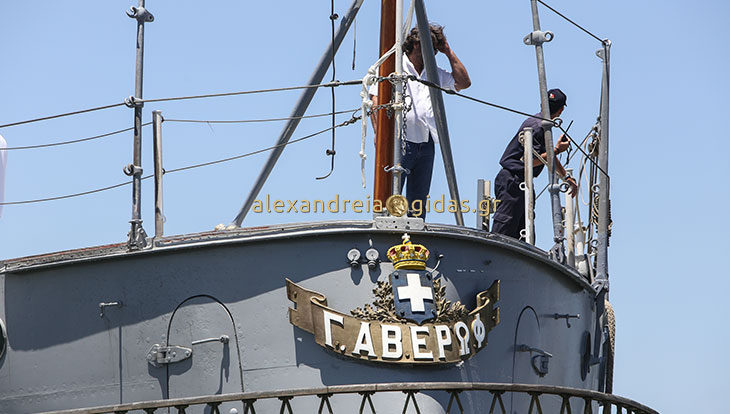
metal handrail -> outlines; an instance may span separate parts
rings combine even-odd
[[[422,391],[443,391],[450,394],[448,413],[456,400],[459,413],[465,413],[460,401],[459,392],[486,391],[493,395],[490,412],[500,412],[506,414],[502,397],[506,392],[527,394],[531,399],[529,413],[542,411],[540,403],[540,395],[552,395],[562,398],[561,413],[570,413],[569,399],[573,398],[583,400],[585,413],[593,413],[592,403],[596,403],[604,407],[604,412],[610,412],[612,406],[617,408],[617,412],[644,414],[658,414],[658,412],[633,400],[596,391],[559,386],[526,384],[454,382],[420,382],[418,383],[387,383],[329,386],[314,388],[223,394],[197,397],[170,399],[49,412],[44,414],[89,414],[122,413],[135,410],[142,410],[150,414],[161,408],[175,408],[180,412],[193,405],[206,405],[213,408],[213,412],[218,412],[218,406],[225,402],[242,401],[247,410],[253,409],[256,400],[278,399],[290,409],[290,400],[296,397],[315,397],[329,400],[335,394],[358,394],[362,395],[361,413],[367,402],[372,406],[371,395],[380,392],[402,392],[406,394],[405,405],[411,401],[417,406],[415,394]],[[495,411],[495,407],[500,407],[500,411]]]

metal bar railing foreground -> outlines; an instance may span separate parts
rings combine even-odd
[[[319,399],[320,412],[324,412],[325,406],[332,413],[331,399],[339,395],[360,395],[361,402],[358,413],[377,413],[371,396],[378,393],[401,392],[405,394],[403,413],[411,406],[420,413],[416,395],[421,392],[445,392],[450,395],[446,413],[457,412],[461,414],[476,412],[483,413],[485,407],[481,407],[476,411],[465,411],[458,394],[467,392],[471,393],[486,392],[491,394],[490,414],[495,413],[508,414],[502,396],[505,392],[520,394],[530,399],[528,414],[545,413],[543,406],[549,396],[561,398],[554,403],[560,404],[560,414],[572,414],[571,400],[583,400],[583,413],[593,413],[594,404],[602,408],[599,412],[610,413],[613,406],[620,412],[639,414],[659,414],[655,410],[629,399],[596,391],[558,386],[522,384],[452,382],[429,382],[425,383],[391,383],[331,386],[327,387],[259,392],[238,393],[152,401],[50,412],[45,414],[86,414],[127,413],[131,411],[143,411],[149,414],[154,414],[160,409],[175,409],[177,413],[184,413],[187,408],[193,406],[205,406],[212,412],[218,412],[220,404],[227,402],[242,402],[245,414],[256,413],[255,404],[262,400],[278,400],[281,412],[295,414],[297,405],[291,402],[296,398],[313,397]],[[392,413],[395,407],[390,406],[387,412]],[[459,411],[454,410],[454,401]]]

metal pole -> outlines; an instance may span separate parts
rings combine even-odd
[[[525,193],[525,241],[530,244],[535,245],[534,210],[535,199],[533,176],[533,131],[531,127],[525,127],[520,135],[523,142],[524,156],[523,154],[524,172],[524,184],[523,189]]]
[[[566,242],[567,262],[570,267],[575,267],[575,232],[574,228],[575,218],[575,201],[570,193],[571,192],[565,192],[565,224]],[[571,169],[565,169],[569,176],[572,176],[573,170]]]
[[[562,220],[562,210],[559,195],[559,187],[555,170],[555,157],[552,134],[552,122],[542,120],[547,157],[549,176],[549,190],[551,202],[554,239],[555,245],[550,249],[551,258],[564,263],[564,254]],[[537,3],[537,0],[531,0],[533,24],[533,32],[524,38],[525,45],[535,45],[541,102],[541,113],[543,118],[551,119],[547,89],[546,73],[542,43],[551,41],[554,37],[551,32],[541,32]]]
[[[395,17],[395,73],[397,81],[395,85],[395,98],[394,103],[395,117],[395,123],[393,145],[393,149],[392,188],[392,194],[397,195],[401,193],[402,174],[404,171],[401,167],[403,131],[403,100],[404,82],[399,78],[403,73],[403,61],[402,40],[403,32],[402,28],[403,22],[403,0],[396,0]]]
[[[137,21],[135,88],[135,95],[127,99],[127,105],[134,108],[134,130],[133,163],[125,168],[125,173],[133,177],[132,188],[132,212],[131,227],[128,237],[128,248],[133,251],[146,247],[146,234],[142,226],[141,211],[141,177],[143,172],[141,166],[142,144],[142,123],[143,71],[144,43],[144,23],[153,21],[155,17],[144,8],[145,0],[139,0],[138,7],[131,7],[126,14]]]
[[[159,110],[152,111],[153,117],[153,146],[154,168],[155,198],[155,239],[159,239],[163,236],[164,230],[163,197],[163,175],[164,173],[162,163],[162,126],[163,118]]]
[[[491,182],[483,179],[477,179],[477,201],[476,224],[476,228],[482,230],[489,231],[490,227],[490,215],[492,206],[491,189]]]
[[[598,243],[596,261],[596,275],[593,286],[597,293],[596,300],[596,323],[594,335],[594,350],[592,363],[601,363],[603,369],[599,372],[605,372],[606,357],[604,352],[601,358],[601,346],[607,336],[606,327],[606,321],[602,320],[605,313],[605,302],[608,296],[608,241],[610,196],[610,178],[603,173],[608,171],[609,131],[609,103],[610,81],[610,47],[612,43],[608,40],[604,40],[602,49],[597,50],[597,56],[603,60],[603,67],[601,97],[600,132],[598,162],[600,168],[598,172],[599,176],[599,199],[598,203],[599,211],[597,234]],[[603,392],[605,385],[605,378],[601,375],[599,379],[599,389]]]
[[[316,88],[308,88],[303,91],[290,117],[295,119],[290,120],[283,129],[276,143],[277,147],[271,152],[267,161],[233,223],[240,227],[243,220],[247,214],[286,146],[300,121],[299,117],[304,115],[316,92]],[[333,53],[337,51],[356,16],[364,0],[354,0],[349,10],[341,22],[334,39],[334,44],[328,45],[314,72],[311,76],[308,85],[320,84],[331,63]]]
[[[609,106],[610,84],[610,50],[611,42],[605,39],[603,48],[598,51],[598,55],[603,61],[603,69],[601,97],[600,132],[598,163],[600,167],[599,173],[599,211],[597,235],[598,242],[597,251],[597,261],[596,278],[598,283],[604,283],[608,281],[608,247],[609,241],[608,236],[610,216],[609,218],[610,198],[610,177],[606,176],[603,172],[608,172],[609,128]]]
[[[440,90],[435,89],[431,89],[429,93],[432,105],[440,146],[442,153],[447,181],[449,188],[451,199],[460,206],[460,200],[449,136],[442,94]],[[421,47],[427,78],[432,83],[439,84],[439,80],[433,47],[431,41],[421,41]],[[423,0],[415,0],[415,8],[417,19],[419,35],[419,39],[430,39],[430,31],[429,24]],[[457,225],[464,226],[463,216],[460,208],[456,208],[455,217]]]

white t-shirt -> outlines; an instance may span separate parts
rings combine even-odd
[[[429,132],[437,144],[438,142],[438,137],[434,115],[429,92],[430,88],[424,84],[414,81],[408,80],[406,87],[406,104],[410,104],[411,108],[406,114],[406,140],[411,142],[418,143],[428,142]],[[439,85],[446,89],[455,90],[455,82],[452,73],[437,67],[439,79]],[[420,74],[415,71],[417,70],[404,53],[403,60],[403,68],[406,73],[413,75],[420,79],[427,79],[425,69]],[[370,89],[370,94],[377,96],[377,85],[373,85]]]
[[[4,195],[5,171],[7,163],[7,151],[1,149],[7,148],[7,144],[4,138],[0,134],[0,203],[4,202]],[[0,218],[2,215],[3,206],[0,205]]]

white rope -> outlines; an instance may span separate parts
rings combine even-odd
[[[361,109],[362,118],[361,121],[361,147],[358,154],[361,160],[361,175],[362,187],[366,189],[366,182],[365,169],[367,154],[365,153],[367,130],[367,115],[373,106],[373,102],[370,98],[370,87],[377,83],[378,78],[377,73],[378,68],[395,52],[396,47],[394,45],[370,67],[362,80],[362,88],[360,95],[362,100]],[[405,24],[403,26],[403,39],[407,36],[413,17],[415,1],[411,1]]]
[[[361,147],[359,153],[361,160],[361,173],[362,187],[366,188],[365,166],[367,155],[365,151],[367,131],[367,115],[372,107],[374,102],[371,100],[369,91],[371,86],[377,83],[378,78],[377,73],[378,68],[395,52],[395,45],[391,49],[382,56],[368,69],[367,73],[362,80],[362,88],[360,95],[362,100],[361,109],[362,116],[361,123]]]

